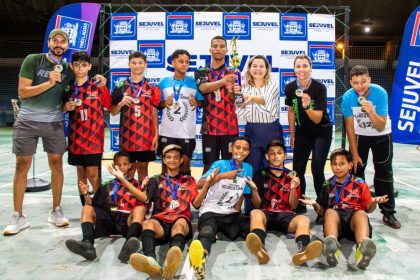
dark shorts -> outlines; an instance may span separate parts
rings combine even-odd
[[[188,139],[174,138],[163,136],[159,136],[159,139],[158,154],[162,156],[162,152],[165,147],[171,144],[175,144],[180,146],[182,149],[183,154],[190,158],[192,158],[193,153],[196,145],[196,143],[195,139]]]
[[[13,127],[13,143],[12,152],[17,156],[30,156],[35,155],[39,137],[43,138],[42,139],[44,151],[50,154],[63,154],[66,150],[66,143],[64,129],[64,121],[52,122],[39,122],[20,119],[19,116],[15,121]]]
[[[102,153],[96,154],[91,154],[83,155],[73,154],[69,152],[68,155],[68,162],[70,165],[77,166],[81,166],[85,167],[92,166],[101,166],[102,157]]]
[[[130,214],[114,211],[109,210],[94,206],[93,207],[96,214],[95,233],[95,238],[106,237],[110,235],[119,235],[126,236],[128,232],[128,226],[127,222]]]
[[[235,239],[240,235],[241,231],[241,221],[239,213],[227,214],[219,214],[211,212],[208,212],[201,215],[198,220],[198,229],[200,232],[203,227],[207,226],[211,228],[214,235],[212,242],[214,242],[217,233],[220,232],[222,233],[231,240]]]
[[[130,163],[139,162],[150,162],[155,160],[156,159],[154,151],[142,151],[138,152],[128,152],[128,153],[130,156]]]
[[[229,147],[232,142],[238,135],[225,135],[217,136],[202,134],[202,141],[203,161],[204,165],[210,165],[217,160],[219,160],[219,155],[221,152],[221,159],[230,159]]]
[[[156,240],[157,243],[160,244],[165,244],[171,241],[171,232],[172,228],[176,222],[177,220],[182,219],[186,220],[187,223],[189,227],[189,231],[187,237],[186,235],[186,240],[192,239],[193,233],[191,222],[189,222],[186,218],[182,217],[180,217],[172,223],[169,223],[162,220],[158,218],[152,216],[150,219],[153,219],[159,222],[159,223],[162,227],[164,232],[164,234],[162,238]]]
[[[351,241],[355,241],[355,234],[353,230],[352,232],[351,225],[351,220],[355,211],[353,210],[348,210],[336,209],[337,212],[340,218],[340,224],[338,240],[343,239],[341,238],[346,238]],[[373,237],[372,236],[372,228],[368,217],[369,233],[369,238]]]
[[[298,215],[292,212],[277,212],[267,211],[263,210],[264,213],[266,217],[266,227],[267,231],[280,231],[287,235],[288,232],[288,228],[291,221]]]

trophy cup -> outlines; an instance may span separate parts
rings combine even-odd
[[[236,79],[239,86],[241,86],[241,73],[239,69],[237,68],[240,66],[241,60],[239,56],[237,42],[238,38],[233,37],[231,41],[231,47],[232,51],[231,58],[231,63],[232,65],[235,69]],[[238,105],[244,103],[244,99],[242,94],[240,91],[239,93],[235,93],[235,104]]]

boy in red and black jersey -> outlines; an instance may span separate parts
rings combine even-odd
[[[146,57],[143,53],[136,51],[130,54],[128,65],[131,71],[131,76],[115,88],[112,93],[112,99],[111,114],[114,115],[120,113],[120,139],[119,141],[120,149],[129,152],[130,156],[130,162],[134,163],[129,173],[132,177],[137,169],[139,182],[147,176],[148,162],[155,160],[155,151],[158,145],[158,109],[161,99],[161,95],[159,87],[150,85],[148,80],[144,76],[144,72],[147,67]]]
[[[92,66],[90,61],[90,57],[88,53],[84,51],[79,51],[72,54],[72,60],[71,67],[75,74],[75,78],[71,80],[68,89],[63,97],[64,104],[64,112],[69,111],[68,158],[69,165],[76,165],[78,177],[77,182],[82,181],[85,185],[89,179],[95,193],[100,185],[100,171],[104,142],[104,130],[105,126],[103,109],[110,110],[111,104],[111,96],[106,86],[101,86],[95,83],[93,79],[89,78],[88,73]],[[79,189],[82,205],[84,201],[82,191]]]
[[[123,262],[127,262],[131,254],[137,252],[140,247],[140,242],[139,237],[141,232],[146,210],[143,204],[147,199],[146,192],[141,188],[136,180],[127,176],[129,170],[131,166],[128,153],[121,151],[114,155],[113,164],[107,167],[108,171],[117,178],[108,182],[98,189],[92,199],[88,193],[88,186],[84,183],[80,181],[79,186],[83,193],[86,203],[82,210],[81,219],[81,225],[83,236],[82,242],[71,239],[65,241],[68,249],[74,253],[82,256],[88,260],[94,260],[96,257],[96,251],[94,247],[94,239],[101,237],[120,234],[127,238],[118,257]],[[147,184],[148,178],[146,178],[142,185]]]
[[[130,262],[136,270],[146,273],[152,277],[162,277],[166,279],[172,279],[175,275],[182,260],[182,252],[185,246],[187,240],[192,238],[191,215],[190,204],[194,203],[197,193],[196,183],[193,177],[180,174],[180,167],[182,163],[182,149],[179,145],[170,144],[163,149],[162,156],[163,162],[167,168],[167,173],[163,176],[162,174],[152,178],[147,185],[147,199],[155,204],[151,218],[144,222],[142,236],[143,254],[135,253],[130,258]],[[170,248],[167,254],[163,270],[156,260],[155,245],[155,241],[162,243],[170,242]]]
[[[226,39],[220,36],[212,37],[210,50],[211,58],[211,63],[206,67],[199,68],[195,73],[195,77],[198,87],[204,98],[203,114],[201,130],[203,137],[203,161],[204,165],[203,174],[207,171],[212,163],[219,159],[219,154],[221,151],[222,159],[231,159],[228,151],[229,145],[238,134],[238,122],[235,110],[233,87],[236,80],[236,76],[233,70],[228,68],[225,62],[225,57],[228,51]]]
[[[280,231],[286,234],[290,232],[296,232],[295,240],[297,248],[297,253],[293,255],[292,260],[295,265],[300,265],[321,255],[322,251],[322,243],[318,240],[310,242],[310,222],[308,217],[294,213],[293,210],[299,205],[300,189],[300,181],[298,176],[283,166],[287,156],[285,144],[278,140],[273,140],[267,145],[266,152],[266,158],[269,163],[269,167],[260,171],[255,174],[253,179],[258,188],[261,204],[260,209],[255,209],[251,211],[251,233],[247,234],[246,243],[247,247],[257,258],[260,264],[265,264],[269,262],[270,258],[264,246],[267,230],[273,230]]]
[[[367,213],[372,213],[375,209],[377,204],[389,201],[387,195],[372,198],[370,193],[369,186],[362,179],[355,176],[350,173],[353,167],[353,158],[349,151],[342,149],[337,149],[331,153],[330,157],[332,170],[334,175],[324,183],[322,191],[317,199],[313,200],[305,196],[301,201],[306,204],[312,205],[318,214],[325,217],[324,224],[324,253],[326,260],[330,266],[336,266],[338,262],[338,249],[339,245],[338,240],[344,237],[350,240],[357,241],[349,257],[348,261],[349,267],[363,269],[367,267],[374,256],[376,252],[376,247],[371,238],[372,234],[372,230]]]

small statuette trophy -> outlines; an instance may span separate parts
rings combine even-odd
[[[241,73],[239,69],[237,68],[241,65],[241,60],[239,56],[237,42],[238,38],[233,37],[231,41],[231,47],[232,51],[231,58],[231,63],[232,65],[235,69],[235,73],[237,78],[237,82],[240,87],[241,85]],[[240,91],[239,93],[235,93],[235,105],[239,105],[245,102],[242,94]]]
[[[60,64],[56,64],[54,68],[54,72],[55,71],[61,74],[61,73],[63,70],[63,66]],[[61,82],[61,76],[59,80],[58,82]]]

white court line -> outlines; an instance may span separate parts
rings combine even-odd
[[[394,181],[396,181],[402,184],[412,188],[416,190],[420,191],[420,188],[418,188],[412,185],[402,181],[398,179],[394,176]],[[374,169],[366,167],[366,169],[367,169],[373,173],[374,173]]]
[[[52,194],[39,194],[28,192],[30,193],[25,193],[25,197],[29,197],[27,196],[34,197],[52,197]],[[62,195],[62,198],[79,198],[79,195]],[[13,196],[13,193],[0,193],[0,196]]]

